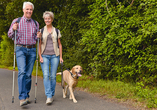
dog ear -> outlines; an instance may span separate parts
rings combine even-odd
[[[83,73],[83,68],[81,66],[81,73]]]
[[[72,68],[72,73],[75,73],[75,67]]]

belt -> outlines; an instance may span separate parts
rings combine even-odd
[[[35,48],[35,45],[25,45],[17,44],[17,46],[28,48]]]

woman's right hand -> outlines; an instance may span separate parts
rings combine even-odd
[[[37,38],[41,38],[42,35],[40,31],[38,32],[37,33]]]
[[[40,62],[43,63],[43,59],[44,58],[40,57]]]

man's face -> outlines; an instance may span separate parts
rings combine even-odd
[[[23,9],[24,15],[26,18],[30,19],[32,15],[33,11],[33,7],[31,5],[27,4],[26,3],[26,7]]]

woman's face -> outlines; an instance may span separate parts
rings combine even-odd
[[[49,16],[45,16],[44,19],[45,23],[47,26],[52,25],[53,19]]]

